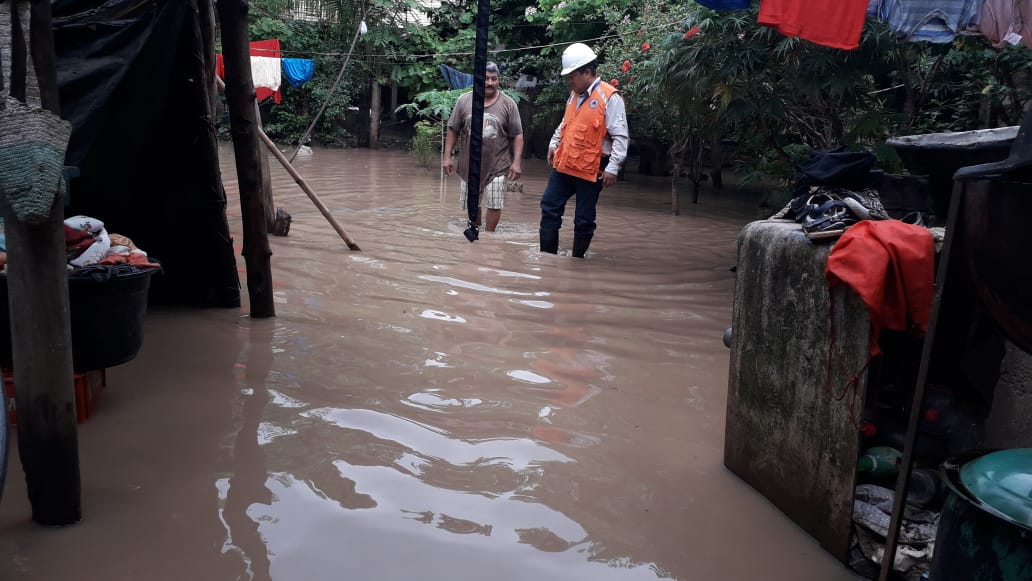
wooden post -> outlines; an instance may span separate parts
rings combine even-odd
[[[254,89],[250,64],[248,21],[249,4],[244,0],[218,0],[217,5],[222,34],[225,69],[227,104],[229,108],[243,224],[243,256],[245,260],[248,292],[252,317],[258,318],[275,316],[272,288],[271,251],[268,240],[265,209],[261,195],[261,151],[258,139]]]
[[[4,218],[9,260],[7,277],[16,399],[19,452],[25,474],[33,520],[45,525],[69,525],[81,520],[81,495],[66,262],[63,222],[63,194],[57,193],[49,217],[39,224],[20,223],[5,198],[0,204]],[[23,2],[0,4],[0,10],[10,9],[12,17],[12,36],[24,45],[24,29],[29,28],[29,45],[43,107],[56,115],[59,110],[50,2],[46,0],[32,0],[30,23],[17,16]],[[27,61],[17,62],[23,55],[13,55],[11,87],[19,87],[20,99],[25,100]],[[19,71],[24,75],[20,80],[14,74]]]
[[[198,34],[201,40],[203,69],[202,76],[207,95],[208,115],[213,127],[217,111],[218,92],[216,85],[217,76],[215,72],[216,64],[216,29],[214,7],[211,0],[195,0],[197,4],[198,16]]]
[[[381,86],[377,78],[374,76],[371,82],[371,88],[369,130],[369,149],[378,149],[378,145],[380,124],[380,115],[382,107],[382,93]]]
[[[276,213],[274,205],[271,175],[271,169],[267,154],[260,151],[259,159],[261,166],[262,184],[260,193],[265,217],[267,233],[272,233],[276,226]],[[256,126],[256,130],[261,133],[264,133],[263,125],[261,119],[261,111],[256,99],[254,103]]]

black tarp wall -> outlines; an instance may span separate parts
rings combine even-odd
[[[84,214],[103,220],[108,231],[125,235],[164,264],[164,276],[155,277],[150,297],[154,302],[201,306],[235,307],[240,305],[239,279],[226,214],[227,203],[220,176],[213,115],[206,73],[210,58],[201,33],[206,21],[197,8],[208,9],[207,0],[52,0],[62,116],[74,125],[66,163],[79,168],[81,176],[71,182],[69,215]]]

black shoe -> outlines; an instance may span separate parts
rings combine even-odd
[[[559,242],[559,230],[546,230],[542,229],[539,230],[540,240],[540,251],[546,253],[557,254]]]
[[[583,258],[591,243],[591,238],[579,238],[575,237],[573,243],[572,256],[575,257]]]
[[[813,240],[822,240],[839,237],[850,226],[858,221],[845,203],[840,199],[835,199],[827,202],[809,212],[802,220],[802,227],[808,239]]]

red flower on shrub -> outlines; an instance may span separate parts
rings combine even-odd
[[[700,28],[697,26],[693,26],[692,28],[685,32],[684,37],[685,40],[690,40],[696,35],[700,32]]]
[[[630,69],[632,65],[631,61],[627,60],[625,60],[622,65],[621,68],[622,72],[627,73]]]
[[[614,78],[609,81],[610,86],[611,85],[615,87],[620,85],[619,81],[616,79]]]
[[[641,49],[646,52],[650,50],[651,46],[648,42],[646,42],[642,44]]]

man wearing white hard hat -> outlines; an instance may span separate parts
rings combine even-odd
[[[602,188],[616,183],[617,176],[626,158],[629,138],[624,101],[616,88],[598,78],[596,54],[586,44],[576,43],[567,47],[562,56],[562,72],[571,89],[563,120],[550,141],[547,159],[553,169],[541,200],[540,251],[554,254],[558,253],[559,233],[566,204],[571,197],[576,196],[572,256],[584,258],[596,228],[596,207]]]

